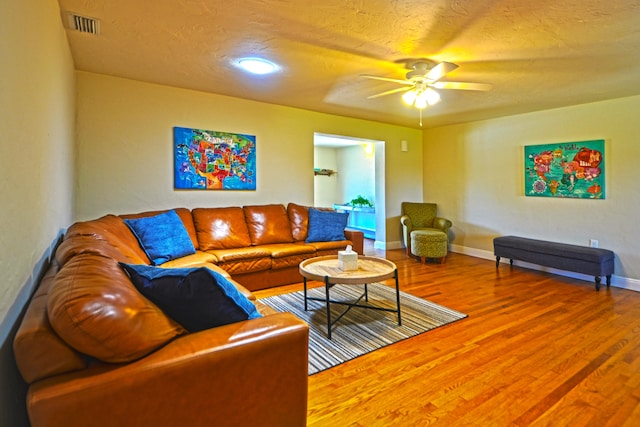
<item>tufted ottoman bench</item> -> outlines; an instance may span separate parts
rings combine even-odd
[[[440,258],[442,263],[444,263],[447,253],[448,238],[446,233],[436,230],[415,230],[410,233],[411,247],[411,253],[415,256],[420,257],[422,263],[424,264],[426,258]]]

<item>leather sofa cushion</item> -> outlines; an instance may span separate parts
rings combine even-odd
[[[184,332],[183,328],[168,317],[157,307],[139,293],[114,259],[91,254],[80,254],[68,261],[55,277],[55,282],[50,291],[47,306],[48,317],[52,327],[63,340],[78,351],[103,361],[115,363],[132,361],[146,355]]]
[[[78,255],[83,254],[92,254],[114,259],[123,262],[128,262],[143,263],[143,260],[136,256],[130,258],[121,252],[108,241],[89,236],[79,235],[75,235],[66,238],[57,248],[55,254],[55,260],[60,266],[64,266],[69,260]]]
[[[253,272],[270,270],[272,267],[272,259],[269,257],[261,257],[263,258],[241,259],[234,259],[222,262],[219,262],[218,266],[222,268],[231,275],[234,276],[238,274],[243,274]]]
[[[223,208],[195,208],[192,212],[198,240],[202,251],[207,251],[217,249],[229,249],[251,246],[251,241],[246,223],[243,209],[239,207],[225,207]]]
[[[308,207],[300,205],[293,203],[289,203],[287,207],[287,213],[289,218],[292,235],[294,241],[302,241],[306,240],[308,232]]]
[[[260,247],[269,252],[273,260],[274,259],[283,258],[296,255],[308,255],[315,256],[316,248],[313,246],[307,244],[297,243],[291,243],[287,244],[280,244],[264,245]]]
[[[113,215],[108,215],[94,220],[75,223],[68,228],[65,234],[65,240],[77,236],[86,236],[105,241],[122,253],[130,262],[149,264],[150,261],[137,240],[135,236],[120,217]]]
[[[300,263],[307,259],[311,258],[316,256],[315,251],[314,254],[306,254],[292,255],[284,257],[276,258],[272,259],[272,264],[271,269],[274,270],[283,269],[291,267],[298,267]]]
[[[270,259],[271,255],[270,251],[264,247],[249,246],[247,247],[232,249],[228,249],[212,250],[208,252],[216,257],[218,263],[233,261],[256,259],[263,258]]]
[[[279,243],[292,243],[293,239],[288,215],[284,205],[278,204],[246,206],[243,208],[248,229],[251,239],[252,245],[261,245]]]
[[[31,300],[25,314],[24,318],[16,335],[13,346],[16,363],[24,379],[28,384],[47,377],[68,372],[84,369],[87,364],[85,358],[66,343],[53,331],[47,316],[47,309],[48,293],[54,281],[57,270],[57,266],[52,266],[46,274]]]
[[[258,300],[257,299],[254,303],[258,311],[262,316],[263,317],[272,315],[280,313],[278,311],[263,303]]]
[[[172,260],[165,263],[161,264],[161,267],[166,268],[185,268],[197,266],[204,263],[215,263],[219,260],[213,254],[208,252],[196,251],[195,254],[185,256],[178,259]]]
[[[352,242],[348,240],[344,240],[342,241],[316,242],[307,243],[312,246],[316,249],[316,256],[326,255],[331,254],[335,254],[335,252],[339,250],[343,250],[347,245],[352,245]]]

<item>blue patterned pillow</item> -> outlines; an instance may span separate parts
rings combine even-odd
[[[182,221],[174,209],[154,216],[132,219],[124,219],[125,224],[129,227],[134,234],[153,265],[158,265],[171,260],[195,253],[195,249],[187,231]]]
[[[125,270],[138,290],[168,315],[190,332],[195,332],[223,325],[261,317],[254,304],[238,291],[236,287],[226,278],[220,274],[205,267],[197,268],[164,268],[152,266],[120,263],[121,267]]]
[[[319,210],[313,208],[309,208],[309,214],[308,235],[305,242],[309,243],[314,242],[321,242],[345,240],[344,230],[346,226],[349,214],[340,212]]]

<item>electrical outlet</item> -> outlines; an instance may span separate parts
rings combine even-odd
[[[594,248],[598,248],[599,246],[599,241],[594,239],[590,239],[589,242],[590,247]]]

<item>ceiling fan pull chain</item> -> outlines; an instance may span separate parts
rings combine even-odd
[[[419,109],[420,115],[420,123],[419,121],[420,126],[421,128],[423,124],[422,121],[422,109]]]

